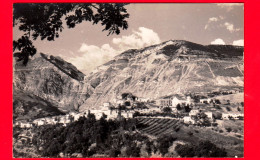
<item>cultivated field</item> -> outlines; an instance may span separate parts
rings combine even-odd
[[[165,134],[169,134],[180,129],[181,125],[179,121],[174,119],[170,119],[156,118],[137,118],[139,126],[142,126],[138,129],[142,132],[156,137]]]
[[[230,123],[225,121],[217,127],[202,127],[190,125],[186,125],[178,120],[173,119],[153,118],[137,118],[138,122],[137,129],[141,132],[145,134],[149,135],[153,138],[157,138],[161,136],[170,134],[177,138],[177,140],[184,143],[195,144],[199,143],[200,140],[208,140],[215,144],[219,147],[225,147],[228,153],[227,157],[233,157],[237,156],[239,157],[243,157],[243,152],[244,148],[243,141],[243,136],[238,137],[235,135],[243,135],[243,131],[238,131],[237,127],[243,125],[242,122],[238,121],[236,123],[232,122],[232,126],[230,121]],[[227,132],[225,128],[229,127],[232,128],[232,132]]]

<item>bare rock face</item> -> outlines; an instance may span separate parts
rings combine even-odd
[[[97,107],[101,105],[105,102],[113,102],[113,99],[117,96],[125,92],[130,92],[139,97],[144,97],[152,99],[167,95],[178,93],[183,93],[204,92],[216,90],[227,90],[237,88],[243,88],[244,81],[243,58],[243,47],[224,45],[213,45],[205,46],[185,41],[172,40],[163,43],[138,50],[128,50],[119,55],[113,60],[101,66],[87,77],[87,82],[90,82],[91,86],[95,89],[93,93],[80,108],[81,112],[90,107]]]
[[[41,56],[32,60],[25,66],[21,64],[17,63],[14,68],[14,73],[13,84],[17,93],[20,90],[34,95],[42,98],[45,100],[49,101],[56,106],[61,110],[65,111],[72,110],[78,110],[78,108],[90,95],[92,91],[92,87],[87,85],[83,81],[85,75],[79,71],[71,64],[59,58],[52,56],[48,57],[47,55],[41,54]]]
[[[210,45],[206,46],[186,41],[175,40],[171,40],[157,45],[150,46],[142,49],[134,49],[126,51],[116,57],[112,60],[99,67],[87,76],[76,69],[76,67],[58,57],[43,55],[28,62],[28,66],[24,66],[18,63],[14,67],[14,79],[13,85],[16,90],[30,93],[54,104],[61,110],[75,110],[84,111],[90,108],[97,108],[105,102],[112,102],[119,95],[125,92],[130,92],[136,96],[146,98],[155,99],[159,97],[177,93],[186,93],[214,91],[219,90],[243,89],[244,81],[243,47],[227,45]]]

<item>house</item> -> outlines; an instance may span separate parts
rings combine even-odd
[[[161,99],[160,102],[160,106],[167,107],[172,106],[172,99],[170,98],[164,98],[166,99]]]
[[[244,117],[244,114],[240,114],[230,113],[223,113],[222,116],[222,118],[227,120],[228,119],[231,117],[235,119],[238,119],[240,117]]]
[[[45,120],[41,118],[42,119],[37,119],[33,121],[34,124],[38,126],[44,125],[45,124]]]
[[[211,112],[204,112],[207,116],[209,119],[213,119],[213,113]]]
[[[27,122],[21,122],[19,126],[22,128],[31,128],[32,126],[32,124]]]
[[[194,124],[195,122],[190,116],[186,116],[184,117],[183,118],[183,122],[187,124]]]
[[[192,104],[192,101],[190,96],[187,96],[187,97],[180,95],[176,94],[174,95],[166,96],[160,99],[159,101],[159,105],[165,107],[176,107],[178,103],[179,104],[183,104],[186,105],[190,104],[188,105]],[[158,105],[158,102],[157,103]]]
[[[103,104],[104,109],[105,108],[109,108],[111,106],[110,102],[106,102],[104,103]]]
[[[205,99],[200,99],[200,103],[210,103],[212,100],[209,98]]]
[[[116,101],[116,106],[120,105],[124,105],[124,100],[118,99]]]
[[[121,115],[122,117],[127,118],[133,118],[133,112],[122,112]]]
[[[140,102],[148,102],[149,100],[149,98],[138,97],[140,98],[136,99]]]
[[[191,110],[189,113],[189,116],[193,116],[197,115],[200,111],[196,109],[195,110]]]

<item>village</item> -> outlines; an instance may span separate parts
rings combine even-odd
[[[140,117],[145,118],[152,118],[176,119],[186,124],[199,125],[203,125],[203,121],[209,121],[209,123],[216,122],[216,120],[243,120],[244,115],[243,112],[243,102],[233,102],[228,99],[224,99],[220,100],[213,97],[207,97],[203,96],[200,98],[193,96],[189,96],[177,94],[162,97],[155,100],[152,100],[148,98],[143,98],[135,96],[131,93],[124,93],[118,96],[110,102],[103,103],[103,105],[98,108],[92,108],[84,112],[79,113],[75,112],[71,112],[65,115],[55,116],[36,119],[30,122],[24,121],[15,122],[14,125],[23,128],[30,128],[34,126],[48,125],[53,125],[59,123],[65,126],[70,123],[76,121],[81,117],[86,117],[90,114],[94,114],[96,119],[98,120],[102,117],[113,120],[123,118],[127,119]],[[231,91],[229,94],[233,94]],[[227,95],[225,93],[222,95]]]

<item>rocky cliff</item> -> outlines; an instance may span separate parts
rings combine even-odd
[[[78,110],[79,106],[89,97],[93,90],[91,86],[84,82],[85,75],[76,69],[76,67],[58,57],[50,56],[44,55],[46,54],[41,54],[40,56],[32,60],[25,66],[20,63],[16,63],[14,67],[13,85],[16,92],[22,91],[39,97],[50,102],[61,110],[65,112],[69,110]]]
[[[171,40],[158,45],[152,46],[137,50],[129,50],[119,55],[109,62],[101,66],[89,75],[86,80],[95,89],[93,93],[80,108],[82,111],[89,107],[101,105],[104,102],[112,102],[114,98],[124,92],[130,92],[139,97],[144,97],[154,99],[159,97],[176,93],[181,93],[204,92],[216,90],[227,90],[237,88],[243,88],[244,77],[243,60],[243,47],[227,45],[210,45],[206,46],[186,41],[175,40]]]
[[[154,99],[163,96],[178,93],[204,92],[216,90],[228,90],[238,88],[243,89],[244,80],[243,76],[244,72],[243,56],[244,48],[242,47],[227,45],[202,45],[186,41],[176,40],[172,40],[156,45],[151,46],[141,49],[133,49],[124,52],[105,64],[99,67],[90,74],[86,76],[69,63],[60,58],[41,54],[41,56],[30,61],[26,67],[18,63],[14,66],[14,88],[31,93],[53,103],[63,110],[69,110],[74,109],[83,111],[91,107],[97,108],[105,102],[112,102],[115,97],[125,92],[130,92],[137,96]]]

